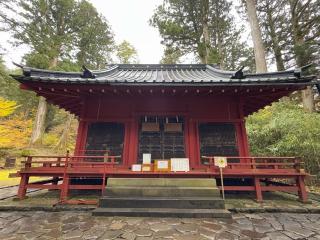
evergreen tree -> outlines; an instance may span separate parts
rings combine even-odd
[[[180,50],[179,49],[175,49],[171,47],[166,47],[164,51],[164,54],[160,62],[162,64],[176,64],[180,63],[180,59],[182,56],[182,54]]]
[[[16,45],[23,44],[27,45],[31,48],[31,52],[25,56],[26,61],[28,65],[39,68],[54,69],[59,68],[59,63],[65,60],[82,64],[87,64],[91,67],[101,67],[105,61],[110,49],[112,49],[113,37],[108,24],[97,12],[95,8],[91,4],[84,0],[79,1],[73,0],[54,0],[50,1],[40,0],[21,0],[17,1],[1,1],[0,6],[8,10],[0,12],[0,19],[6,26],[6,30],[12,32]],[[40,140],[44,132],[46,116],[48,107],[44,98],[40,96],[36,118],[31,139],[31,145]]]
[[[165,0],[164,3],[157,8],[150,22],[152,26],[157,27],[162,38],[162,43],[169,49],[179,49],[182,55],[193,53],[199,58],[202,63],[213,63],[220,64],[222,68],[228,69],[232,67],[238,68],[241,63],[247,61],[246,53],[250,51],[246,44],[240,40],[241,34],[241,28],[237,28],[235,22],[234,18],[230,13],[232,5],[229,1],[207,0],[196,1],[180,0]]]
[[[256,5],[255,0],[245,0],[247,16],[250,24],[251,32],[254,48],[256,67],[256,71],[259,72],[267,72],[267,66],[265,54],[265,49],[263,44],[261,32],[257,15],[256,9]]]
[[[116,54],[118,58],[119,62],[123,64],[138,63],[138,55],[136,49],[127,41],[125,40],[117,46],[116,50]]]
[[[257,8],[262,28],[265,44],[271,56],[275,60],[278,70],[284,70],[285,68],[296,67],[301,67],[310,63],[317,62],[320,54],[320,13],[320,1],[298,0],[257,0]],[[301,99],[305,109],[310,112],[315,110],[314,97],[312,87],[308,87],[308,89],[302,91],[300,99]],[[315,69],[311,69],[310,73],[316,73]]]

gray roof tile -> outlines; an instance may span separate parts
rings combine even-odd
[[[235,78],[236,71],[228,71],[222,70],[212,65],[198,64],[175,64],[171,65],[153,64],[120,64],[116,65],[108,65],[107,69],[96,71],[85,70],[90,72],[91,78],[83,78],[83,72],[71,72],[51,71],[26,67],[22,67],[23,71],[23,76],[12,76],[19,81],[40,81],[64,83],[77,83],[92,84],[96,83],[109,84],[120,84],[124,85],[129,84],[137,85],[141,84],[146,85],[197,85],[210,84],[215,85],[260,84],[270,83],[274,84],[279,83],[291,83],[312,82],[316,79],[312,76],[304,77],[299,69],[288,71],[264,73],[253,74],[247,73],[243,73],[241,78]]]

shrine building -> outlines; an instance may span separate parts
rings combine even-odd
[[[248,73],[241,71],[226,71],[209,64],[174,64],[170,65],[156,64],[117,64],[108,66],[105,70],[94,71],[84,68],[83,72],[64,72],[22,67],[23,74],[14,76],[23,89],[32,91],[45,98],[49,102],[75,115],[79,119],[79,124],[73,162],[87,161],[99,163],[108,162],[111,158],[113,166],[104,171],[100,169],[106,176],[140,176],[144,175],[173,177],[175,173],[171,172],[162,173],[150,172],[132,172],[132,165],[143,163],[143,154],[151,154],[151,164],[160,159],[184,158],[189,160],[190,172],[177,173],[180,177],[197,176],[216,177],[217,172],[211,160],[216,156],[227,157],[229,166],[226,170],[226,178],[258,178],[253,186],[229,186],[230,190],[239,190],[260,191],[260,180],[271,176],[294,177],[300,179],[294,189],[306,200],[302,187],[305,174],[293,167],[289,169],[277,165],[281,159],[272,157],[252,160],[245,125],[245,118],[284,96],[288,96],[292,92],[302,90],[317,83],[315,76],[305,76],[302,69],[278,72],[258,73]],[[21,176],[49,175],[63,177],[63,171],[58,175],[47,166],[20,171]],[[20,197],[26,188],[31,187],[29,183],[22,183]],[[264,163],[265,169],[256,165]],[[273,189],[265,187],[262,191],[268,191]],[[292,161],[287,157],[285,163]]]

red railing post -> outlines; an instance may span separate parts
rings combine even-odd
[[[251,161],[252,169],[256,169],[256,162],[254,157],[249,158],[251,159]]]
[[[115,157],[113,156],[111,156],[111,160],[112,168],[114,168],[115,161]]]
[[[106,164],[108,163],[104,163],[103,173],[102,184],[102,189],[101,194],[103,197],[105,190],[106,183],[105,185],[106,177]]]
[[[24,199],[26,195],[28,180],[29,182],[29,175],[25,174],[22,174],[21,177],[19,186],[18,193],[17,195],[20,200]]]
[[[302,176],[298,176],[296,179],[296,183],[298,187],[298,192],[300,200],[304,203],[306,203],[308,198],[308,196],[305,185],[304,181],[304,177]]]
[[[58,157],[57,160],[57,167],[60,167],[61,161],[61,157]]]
[[[69,151],[67,151],[65,163],[63,178],[63,181],[61,190],[60,195],[60,202],[62,203],[66,200],[67,200],[68,193],[69,181],[69,177],[67,173],[67,171],[69,160]]]
[[[256,194],[256,198],[257,202],[262,202],[263,200],[261,187],[260,183],[260,179],[258,177],[254,177],[254,183]]]
[[[27,156],[27,159],[25,165],[25,169],[30,168],[31,168],[32,160],[32,156]]]
[[[301,164],[301,163],[300,159],[296,157],[294,160],[294,167],[297,172],[300,172]]]

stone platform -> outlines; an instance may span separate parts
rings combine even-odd
[[[104,196],[100,200],[99,207],[93,211],[93,215],[100,216],[123,216],[146,217],[184,217],[231,218],[231,213],[225,209],[224,201],[220,198],[220,192],[216,185],[215,179],[204,179],[156,178],[110,178],[108,181]]]

